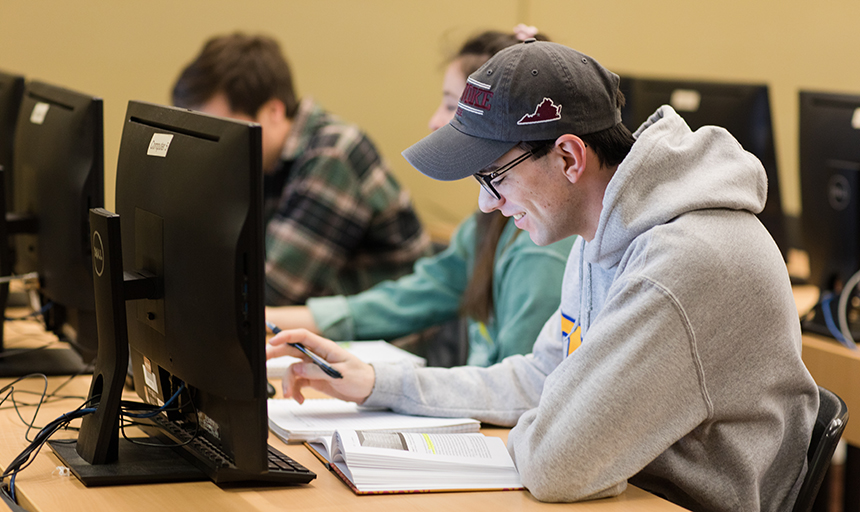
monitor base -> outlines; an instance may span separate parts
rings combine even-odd
[[[0,352],[0,377],[18,377],[31,374],[44,374],[48,376],[65,375],[76,375],[86,373],[92,373],[92,366],[85,363],[79,354],[70,348],[35,348],[31,349],[8,349]]]
[[[828,327],[822,303],[820,301],[810,312],[801,319],[801,325],[802,331],[812,333],[831,338],[838,342],[834,335]],[[849,321],[848,326],[850,332],[856,343],[860,343],[860,321],[853,322]],[[838,324],[837,307],[836,300],[830,302],[830,316],[833,321],[832,323],[838,331],[839,327]]]
[[[118,462],[93,465],[82,459],[76,451],[77,440],[53,440],[48,443],[61,462],[87,487],[175,482],[199,481],[210,480],[204,473],[167,445],[159,447],[143,446],[137,443],[162,444],[155,438],[135,438],[134,442],[124,438],[119,438]]]

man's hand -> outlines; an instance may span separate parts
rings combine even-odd
[[[282,380],[284,397],[291,397],[301,403],[305,400],[301,392],[303,387],[310,387],[336,398],[361,403],[371,394],[375,381],[375,369],[332,341],[303,329],[283,330],[269,340],[266,349],[267,359],[286,355],[301,358],[302,362],[292,364]],[[300,343],[312,352],[321,357],[342,374],[343,378],[337,379],[329,376],[296,348],[289,344]]]

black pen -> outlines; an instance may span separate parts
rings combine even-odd
[[[343,378],[342,374],[331,366],[324,360],[299,343],[290,343],[291,346],[295,347],[308,357],[324,371],[328,375],[333,378]],[[266,326],[275,334],[281,333],[281,329],[272,323],[266,321]]]

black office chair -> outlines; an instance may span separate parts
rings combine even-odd
[[[820,405],[807,454],[808,470],[792,512],[810,512],[831,461],[834,451],[847,423],[849,415],[847,406],[841,398],[827,389],[819,386]]]

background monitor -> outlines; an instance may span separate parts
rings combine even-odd
[[[12,203],[12,170],[14,142],[14,134],[19,110],[24,88],[24,77],[6,73],[0,71],[0,169],[2,173],[0,180],[0,186],[3,190],[0,194],[0,215],[5,215]],[[11,253],[5,229],[5,223],[0,218],[0,276],[10,276],[12,269]],[[5,311],[9,296],[9,283],[0,283],[0,311]],[[0,354],[2,354],[4,345],[4,333],[0,328]]]
[[[756,156],[762,163],[767,174],[768,190],[765,209],[757,216],[773,237],[785,259],[789,248],[781,200],[768,89],[766,85],[711,82],[673,79],[669,80],[622,76],[620,87],[627,100],[626,106],[622,110],[622,121],[633,132],[663,104],[671,105],[694,131],[704,125],[714,125],[726,128],[741,144],[745,149]]]
[[[0,165],[3,169],[4,175],[6,208],[12,207],[12,173],[14,133],[25,82],[24,77],[0,71]]]
[[[799,139],[801,195],[802,204],[801,227],[804,247],[809,256],[810,266],[809,283],[819,287],[824,295],[827,291],[839,294],[850,277],[860,269],[860,176],[860,94],[856,95],[801,91],[799,97],[800,120]],[[805,329],[831,335],[823,320],[819,316],[803,324]],[[853,311],[848,316],[855,339],[859,338],[857,307],[852,307]]]
[[[103,106],[102,99],[41,82],[31,81],[26,84],[15,129],[13,211],[6,215],[5,229],[14,242],[14,274],[37,272],[46,328],[71,344],[74,350],[58,349],[31,351],[23,350],[0,360],[0,375],[33,373],[62,374],[77,372],[96,357],[97,339],[88,220],[89,209],[104,206]]]
[[[214,117],[192,111],[130,101],[123,129],[117,167],[116,208],[120,225],[122,264],[114,268],[116,240],[107,230],[96,231],[98,218],[92,221],[100,343],[117,332],[127,332],[135,391],[147,404],[164,405],[179,391],[179,404],[154,417],[147,431],[183,445],[180,451],[215,482],[266,480],[273,475],[268,471],[268,433],[265,352],[261,129],[258,124]],[[126,368],[123,352],[126,343],[119,339],[115,344],[101,345],[90,395],[107,414],[90,422],[85,417],[76,452],[93,465],[108,442],[115,442],[116,408],[119,390],[107,386],[116,379],[116,367]],[[103,300],[102,285],[123,275],[127,302]],[[104,465],[106,473],[134,468],[138,460],[133,455],[124,459],[120,448],[118,462]],[[131,290],[133,282],[158,283],[148,299]],[[125,476],[104,476],[107,483],[123,483]],[[151,479],[169,478],[156,470]],[[220,460],[230,461],[225,468],[217,469]],[[113,325],[105,325],[113,311]],[[303,475],[309,481],[314,475],[308,472]]]

